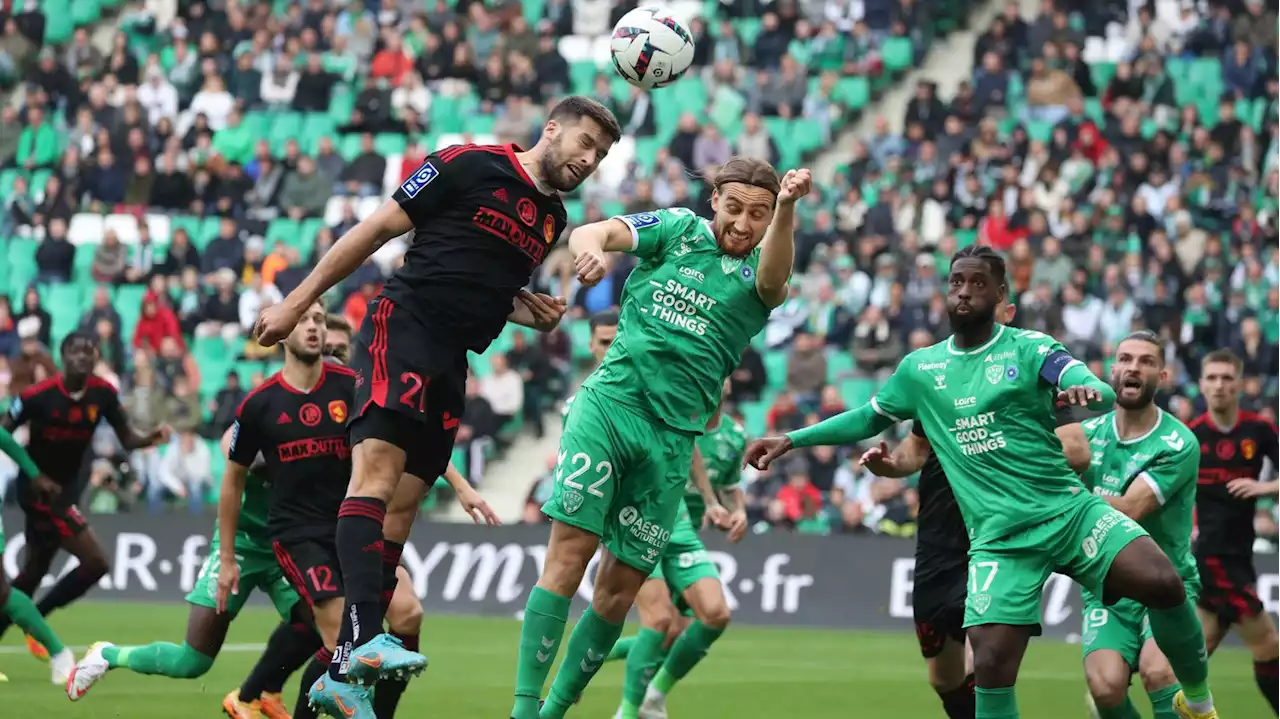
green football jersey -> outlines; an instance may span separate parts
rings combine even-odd
[[[1191,550],[1191,539],[1200,457],[1199,443],[1193,432],[1172,415],[1160,410],[1160,418],[1150,432],[1138,438],[1123,441],[1118,437],[1114,411],[1087,421],[1083,425],[1092,452],[1091,465],[1083,478],[1086,486],[1097,496],[1116,497],[1124,495],[1134,481],[1145,481],[1154,492],[1161,507],[1139,521],[1174,564],[1183,578],[1190,581],[1198,581],[1197,565]]]
[[[747,442],[746,430],[741,424],[728,417],[722,417],[718,425],[698,438],[696,445],[703,458],[705,469],[712,487],[717,491],[738,486],[741,479],[741,470]],[[700,527],[706,507],[705,501],[691,478],[686,489],[685,503],[695,527]]]
[[[241,503],[241,512],[237,527],[237,540],[260,544],[270,548],[271,542],[267,529],[267,524],[270,501],[270,484],[261,472],[250,471],[247,477]],[[213,534],[214,542],[218,541],[216,522]]]
[[[953,338],[908,354],[871,402],[876,412],[895,421],[918,419],[949,480],[974,548],[1040,523],[1069,509],[1069,499],[1085,490],[1081,480],[1068,465],[1055,432],[1055,400],[1057,390],[1041,377],[1042,364],[1055,352],[1066,352],[1061,344],[1044,333],[998,325],[989,342],[966,351],[955,347]]]
[[[612,399],[640,409],[676,431],[701,434],[720,401],[723,380],[738,366],[742,354],[753,336],[763,329],[771,310],[756,293],[756,273],[760,255],[759,247],[742,259],[721,253],[710,224],[690,210],[678,208],[618,217],[632,230],[634,245],[631,252],[642,260],[629,276],[623,291],[618,334],[601,365],[583,384]]]

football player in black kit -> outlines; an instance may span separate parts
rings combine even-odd
[[[861,455],[860,464],[878,476],[905,477],[920,471],[917,489],[919,500],[912,605],[918,641],[928,668],[929,682],[940,698],[949,719],[973,719],[976,711],[971,651],[967,645],[963,626],[967,580],[969,540],[967,531],[947,478],[918,422],[914,422],[910,434],[890,454],[885,442]],[[1089,467],[1090,451],[1082,429],[1070,408],[1059,408],[1057,433],[1069,464],[1079,473]],[[1006,304],[998,308],[997,322],[1008,325],[1015,313],[1015,306]]]
[[[1211,654],[1234,624],[1253,657],[1256,683],[1272,707],[1277,712],[1277,670],[1280,651],[1275,624],[1258,597],[1253,559],[1254,519],[1258,497],[1275,496],[1280,485],[1275,481],[1259,482],[1264,459],[1270,459],[1274,471],[1279,468],[1276,426],[1258,414],[1239,410],[1239,395],[1243,364],[1230,350],[1217,350],[1206,355],[1202,362],[1199,388],[1209,410],[1189,424],[1200,444],[1201,455],[1196,504],[1198,531],[1195,550],[1202,587],[1197,606],[1208,650]]]
[[[270,346],[287,336],[315,299],[352,272],[383,243],[413,230],[414,237],[401,266],[373,301],[353,349],[352,366],[360,377],[349,429],[354,467],[347,497],[340,508],[336,541],[348,600],[340,641],[329,673],[333,679],[368,684],[382,677],[421,672],[427,660],[381,632],[385,564],[396,564],[419,500],[447,465],[463,410],[468,350],[483,352],[508,320],[545,331],[557,325],[566,301],[523,290],[565,228],[567,214],[558,192],[573,190],[595,170],[622,133],[614,116],[598,102],[575,95],[553,107],[537,144],[526,152],[515,146],[454,146],[432,154],[377,211],[342,237],[289,298],[264,310],[254,331],[260,343]],[[383,529],[389,507],[401,520]]]
[[[104,419],[114,431],[126,452],[165,443],[170,435],[167,426],[146,434],[138,434],[129,425],[114,386],[91,374],[98,357],[97,338],[77,331],[67,335],[59,346],[64,372],[25,389],[0,419],[0,426],[11,432],[26,423],[30,428],[27,451],[45,476],[34,478],[20,474],[17,481],[17,501],[25,517],[26,556],[21,571],[11,584],[33,597],[59,549],[64,549],[78,558],[79,566],[61,578],[36,604],[43,616],[80,598],[109,571],[104,549],[75,504],[81,492],[80,471],[99,421]],[[0,615],[0,635],[9,627],[9,619]],[[29,641],[34,654],[48,656],[44,649]]]

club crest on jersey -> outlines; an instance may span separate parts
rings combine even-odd
[[[98,419],[99,413],[98,406],[93,404],[92,404],[87,407],[86,412],[88,419],[90,423],[96,423]]]
[[[544,236],[547,244],[552,244],[555,240],[556,236],[554,219],[549,215],[544,217],[543,228]]]
[[[318,425],[322,418],[321,412],[318,406],[313,403],[308,403],[303,405],[299,411],[299,419],[305,426],[312,427]]]
[[[750,281],[754,278],[754,273],[752,269],[749,265],[743,265],[739,273],[744,281]]]
[[[1009,366],[1005,372],[1005,376],[1008,381],[1013,381],[1017,379],[1019,375],[1018,367],[1014,366]]]
[[[584,498],[582,494],[573,490],[565,491],[560,500],[561,507],[566,514],[571,515],[576,513],[583,506]]]
[[[536,217],[536,207],[532,201],[526,197],[521,197],[517,202],[516,209],[519,219],[525,224],[531,227],[534,225]]]
[[[1000,364],[996,364],[987,367],[985,370],[985,376],[988,382],[994,385],[999,383],[1003,377],[1005,372],[1005,366]]]
[[[1252,460],[1256,453],[1256,444],[1254,440],[1250,439],[1244,439],[1241,443],[1241,451],[1245,460]]]
[[[721,267],[723,272],[727,275],[732,274],[742,266],[742,260],[739,258],[727,256],[723,256],[721,259]]]
[[[329,415],[333,421],[340,424],[344,423],[347,417],[347,406],[345,401],[341,400],[334,400],[328,403]]]
[[[429,161],[423,164],[415,173],[405,180],[401,186],[401,190],[405,193],[408,198],[414,198],[424,188],[439,176],[439,170]]]

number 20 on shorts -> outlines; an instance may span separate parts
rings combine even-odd
[[[557,480],[565,488],[577,491],[584,491],[591,496],[603,498],[604,494],[600,488],[606,484],[612,476],[613,468],[609,461],[603,460],[595,464],[594,471],[600,477],[584,487],[577,479],[592,468],[592,460],[586,453],[580,452],[573,454],[569,461],[571,472],[565,477],[567,452],[560,452],[557,458]]]

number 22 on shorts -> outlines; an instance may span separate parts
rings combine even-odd
[[[580,452],[574,454],[569,462],[572,471],[566,476],[564,474],[567,452],[561,452],[557,458],[557,479],[564,488],[580,492],[585,490],[587,494],[600,498],[605,497],[604,492],[600,488],[608,482],[612,475],[613,469],[610,462],[603,460],[595,464],[595,472],[600,478],[586,486],[576,480],[592,467],[592,460],[586,453]]]

